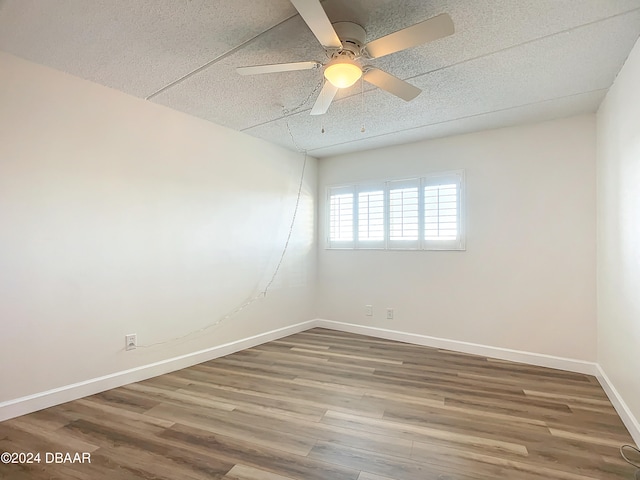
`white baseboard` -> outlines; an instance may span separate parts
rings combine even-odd
[[[107,390],[181,369],[236,352],[312,328],[316,324],[315,319],[256,335],[251,337],[172,358],[99,377],[0,403],[0,421],[2,421]]]
[[[368,326],[321,319],[315,319],[263,333],[255,336],[130,369],[0,403],[0,421],[16,417],[107,390],[181,369],[316,327],[325,328],[403,342],[540,366],[596,376],[637,445],[640,445],[640,425],[601,367],[596,363],[567,358],[490,346]]]
[[[600,365],[598,365],[596,377],[603,388],[621,419],[625,425],[636,444],[636,446],[640,446],[640,422],[635,417],[629,408]]]
[[[636,444],[640,447],[640,423],[632,413],[599,364],[573,359],[483,345],[404,332],[385,329],[375,327],[339,322],[323,319],[316,319],[314,326],[409,343],[506,360],[591,375],[596,377]]]
[[[597,363],[524,351],[515,350],[435,337],[362,325],[339,322],[323,319],[316,319],[315,326],[381,338],[454,351],[539,366],[592,375],[597,375]]]

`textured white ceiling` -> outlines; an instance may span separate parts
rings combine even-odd
[[[320,157],[400,143],[595,111],[640,34],[640,0],[327,0],[322,3],[331,21],[355,21],[365,27],[369,41],[444,12],[450,14],[457,33],[429,44],[372,61],[377,66],[421,88],[424,92],[409,104],[365,83],[363,95],[360,83],[340,93],[324,117],[308,116],[323,74],[318,70],[241,77],[234,71],[237,66],[325,59],[323,50],[288,0],[0,0],[0,49],[13,54],[259,137],[295,149],[289,129],[297,145]]]

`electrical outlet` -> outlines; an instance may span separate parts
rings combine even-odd
[[[394,313],[392,308],[387,308],[386,313],[387,313],[386,317],[389,321],[390,320],[394,318]]]
[[[125,335],[125,348],[128,352],[128,350],[132,350],[137,348],[137,335],[135,334],[127,334],[129,335]]]
[[[373,316],[373,306],[371,305],[365,305],[365,315],[368,316]]]

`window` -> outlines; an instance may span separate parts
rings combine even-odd
[[[393,248],[418,248],[419,244],[419,179],[414,181],[392,182],[388,182],[389,199],[388,206],[389,228],[388,247]]]
[[[426,248],[437,249],[462,249],[464,245],[461,238],[461,211],[460,207],[461,187],[461,182],[451,182],[452,178],[442,177],[425,179],[423,196],[424,200],[424,236],[423,240]]]
[[[354,194],[346,189],[337,189],[336,193],[330,196],[330,204],[329,235],[330,243],[336,246],[347,245],[353,241],[354,235],[354,224],[353,220],[354,202]]]
[[[384,189],[379,187],[359,189],[358,196],[357,220],[358,224],[357,234],[358,242],[362,248],[370,248],[382,246],[380,242],[384,242]]]
[[[462,207],[464,171],[447,173],[397,181],[388,181],[373,185],[352,185],[329,188],[328,193],[329,213],[327,248],[354,248],[452,250],[465,250]]]

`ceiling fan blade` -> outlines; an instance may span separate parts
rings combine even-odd
[[[312,115],[321,115],[326,113],[330,105],[338,90],[334,85],[327,81],[326,81],[323,88],[318,96],[314,105],[310,113]]]
[[[319,0],[290,0],[293,5],[321,44],[325,47],[334,48],[342,48],[342,44],[323,8]]]
[[[398,97],[406,101],[411,101],[421,93],[422,90],[382,70],[375,68],[369,68],[363,76],[363,79],[369,83]]]
[[[454,26],[449,14],[442,14],[373,41],[366,45],[366,51],[371,58],[377,58],[406,49],[427,43],[450,35],[454,33]]]
[[[285,72],[287,71],[308,70],[313,69],[321,66],[321,63],[309,61],[311,62],[300,62],[277,64],[262,65],[241,67],[236,69],[237,73],[244,75]]]

